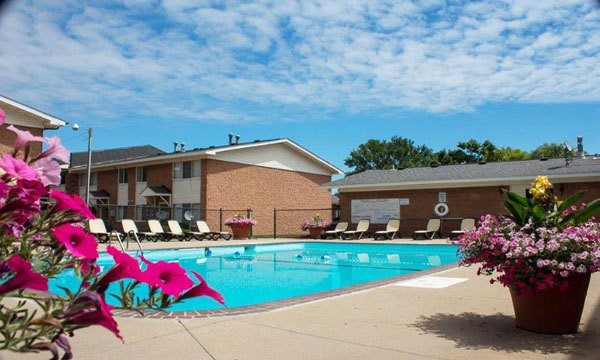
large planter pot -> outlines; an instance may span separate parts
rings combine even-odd
[[[568,284],[566,291],[562,291],[557,287],[532,293],[519,293],[513,288],[510,289],[515,314],[516,326],[522,329],[534,332],[550,334],[569,334],[577,332],[584,305],[591,274],[574,276],[567,278]]]
[[[252,228],[252,225],[239,225],[231,224],[229,225],[231,228],[234,241],[235,240],[244,240],[248,239],[250,232]]]
[[[308,229],[310,237],[313,238],[320,238],[325,232],[326,231],[326,227],[309,227]]]

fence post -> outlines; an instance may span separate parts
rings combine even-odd
[[[223,209],[221,208],[219,208],[219,229],[220,233],[222,231],[223,215]]]
[[[275,207],[273,210],[273,239],[276,239],[277,237],[277,210]]]
[[[252,216],[252,212],[253,212],[251,208],[249,208],[245,211],[247,212],[246,216],[247,218],[251,218]],[[253,228],[251,225],[249,232],[249,238],[251,239],[253,235]]]

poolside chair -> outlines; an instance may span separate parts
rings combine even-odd
[[[120,240],[121,234],[115,230],[108,232],[104,223],[103,219],[98,218],[94,219],[89,219],[88,224],[89,232],[101,243],[110,242],[111,236]]]
[[[169,233],[165,232],[159,220],[155,219],[151,219],[147,221],[150,232],[156,234],[158,238],[162,241],[170,241],[172,237]]]
[[[329,230],[325,231],[323,235],[321,236],[324,240],[330,237],[337,237],[341,238],[342,233],[348,229],[348,222],[338,222],[333,230]]]
[[[379,238],[393,240],[397,233],[398,233],[400,226],[400,219],[389,219],[386,226],[386,230],[378,231],[375,232],[374,236],[374,240],[377,240]]]
[[[176,220],[168,220],[167,225],[168,223],[169,231],[170,232],[166,232],[170,237],[178,239],[180,241],[186,240],[187,241],[191,240],[193,236],[190,234],[183,231],[178,221]]]
[[[441,223],[440,219],[435,218],[437,219],[429,219],[425,230],[418,230],[414,231],[413,235],[413,239],[415,240],[419,237],[422,236],[425,238],[433,239],[434,237],[439,231]]]
[[[460,235],[464,235],[466,231],[472,230],[475,226],[475,219],[471,218],[463,218],[461,222],[459,229],[460,230],[455,230],[451,231],[450,235],[450,239],[458,238]]]
[[[162,237],[158,234],[151,232],[139,232],[135,223],[133,219],[121,219],[121,223],[125,236],[132,238],[136,238],[139,240],[144,240],[156,242]]]
[[[360,219],[355,230],[344,231],[342,234],[342,239],[351,239],[356,237],[356,239],[361,239],[364,234],[368,232],[370,224],[370,220],[368,219]]]
[[[199,240],[207,239],[210,240],[220,240],[218,239],[230,240],[233,235],[229,232],[224,231],[218,232],[211,231],[206,221],[199,220],[195,222],[199,232],[189,232],[192,234]]]

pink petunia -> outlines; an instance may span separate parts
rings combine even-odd
[[[34,136],[28,131],[20,130],[12,125],[8,125],[7,129],[16,133],[17,137],[14,146],[15,151],[18,151],[25,147],[26,144],[30,142],[42,142],[44,141],[43,137],[39,136]]]
[[[98,259],[97,243],[94,237],[83,230],[70,224],[63,224],[52,229],[53,235],[58,242],[65,246],[74,257],[90,259]]]
[[[50,195],[56,202],[53,208],[52,212],[55,213],[61,211],[70,211],[78,215],[80,215],[90,219],[94,219],[96,218],[85,203],[80,197],[75,194],[71,196],[61,191],[55,190],[51,190]]]
[[[185,270],[178,263],[170,263],[163,261],[158,261],[157,263],[153,263],[141,257],[142,261],[147,264],[147,269],[142,274],[142,282],[154,287],[159,287],[165,294],[173,296],[179,296],[184,291],[194,285],[193,282],[187,275]]]
[[[87,291],[80,294],[73,300],[72,309],[68,309],[63,315],[64,321],[69,324],[84,327],[95,325],[103,326],[114,334],[123,341],[123,339],[118,329],[118,325],[111,313],[112,306],[106,304],[102,296],[97,293],[89,291]]]
[[[11,271],[14,272],[14,276],[3,283],[0,287],[0,295],[14,290],[24,289],[27,288],[37,290],[48,291],[48,279],[45,278],[40,274],[32,270],[32,265],[17,254],[13,254],[6,262],[6,264]]]
[[[61,169],[59,164],[54,160],[48,157],[44,157],[34,162],[32,165],[33,168],[38,171],[41,180],[44,186],[55,185],[59,185],[61,178]]]
[[[0,156],[0,166],[6,173],[9,178],[13,178],[29,180],[38,180],[40,177],[39,172],[32,168],[26,163],[20,159],[16,159],[10,155],[5,153]]]
[[[68,163],[70,156],[70,152],[62,145],[59,137],[55,136],[51,138],[45,138],[45,142],[50,146],[36,158],[38,159],[47,158],[51,158],[59,160],[64,163]]]
[[[107,272],[103,274],[96,285],[100,292],[104,292],[110,283],[121,280],[125,278],[130,278],[136,280],[142,281],[143,278],[138,261],[134,258],[112,246],[107,246],[107,253],[111,255],[115,261],[115,265],[110,268]]]
[[[201,275],[194,271],[192,271],[193,275],[201,282],[197,285],[196,285],[185,292],[180,296],[181,300],[189,298],[197,297],[202,296],[206,296],[210,297],[221,304],[225,306],[224,296],[209,286],[205,280],[203,279]]]
[[[3,125],[5,122],[6,115],[3,109],[1,107],[0,110],[0,125]]]

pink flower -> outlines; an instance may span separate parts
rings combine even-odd
[[[98,259],[97,243],[94,237],[83,230],[70,224],[63,224],[52,229],[52,232],[57,241],[65,246],[73,256],[81,258],[94,259]]]
[[[22,160],[13,158],[11,155],[4,153],[0,158],[0,167],[5,171],[9,178],[13,178],[31,180],[38,180],[40,177],[39,173]]]
[[[155,263],[150,262],[143,257],[141,257],[142,261],[147,264],[147,268],[142,275],[142,281],[147,284],[154,287],[159,287],[166,295],[178,296],[185,290],[193,286],[193,282],[187,275],[185,270],[179,264],[162,261]]]
[[[116,264],[110,268],[107,272],[103,274],[96,285],[100,293],[104,292],[110,283],[116,281],[126,278],[130,278],[135,280],[142,281],[142,273],[138,261],[134,258],[112,246],[108,246],[107,251],[113,258]]]
[[[1,107],[0,109],[0,125],[3,125],[5,123],[5,119],[6,115],[3,109]]]
[[[29,131],[24,131],[20,130],[12,125],[8,125],[7,129],[13,131],[17,136],[14,146],[15,151],[19,151],[21,149],[29,142],[35,141],[40,142],[44,141],[43,137],[37,136],[32,135]]]
[[[61,178],[61,170],[60,166],[56,161],[52,159],[47,157],[43,157],[33,163],[32,166],[34,168],[38,171],[41,180],[44,186],[55,185],[59,185]]]
[[[13,254],[6,262],[6,264],[11,271],[15,273],[13,277],[9,279],[0,286],[0,294],[2,294],[15,290],[27,288],[44,291],[48,291],[48,280],[38,273],[32,270],[32,265],[17,254]]]
[[[210,297],[225,306],[224,298],[221,294],[209,286],[206,282],[201,276],[201,275],[194,271],[192,271],[193,275],[201,282],[197,285],[196,285],[185,292],[180,296],[181,300],[189,298],[197,297],[202,296],[206,296]]]
[[[118,325],[111,313],[112,306],[106,304],[102,296],[97,293],[89,291],[86,291],[77,296],[73,301],[71,309],[67,310],[63,316],[65,322],[80,327],[86,327],[92,325],[99,325],[104,327],[115,334],[119,339],[123,340],[118,329]]]
[[[53,158],[61,161],[68,164],[70,156],[70,152],[62,145],[59,136],[55,136],[51,138],[45,138],[45,142],[50,146],[36,158],[39,159],[46,158]]]
[[[50,196],[57,201],[52,211],[54,213],[61,211],[70,211],[75,214],[83,216],[87,218],[94,219],[96,218],[85,203],[80,197],[75,194],[71,196],[61,191],[55,190],[50,190]]]

